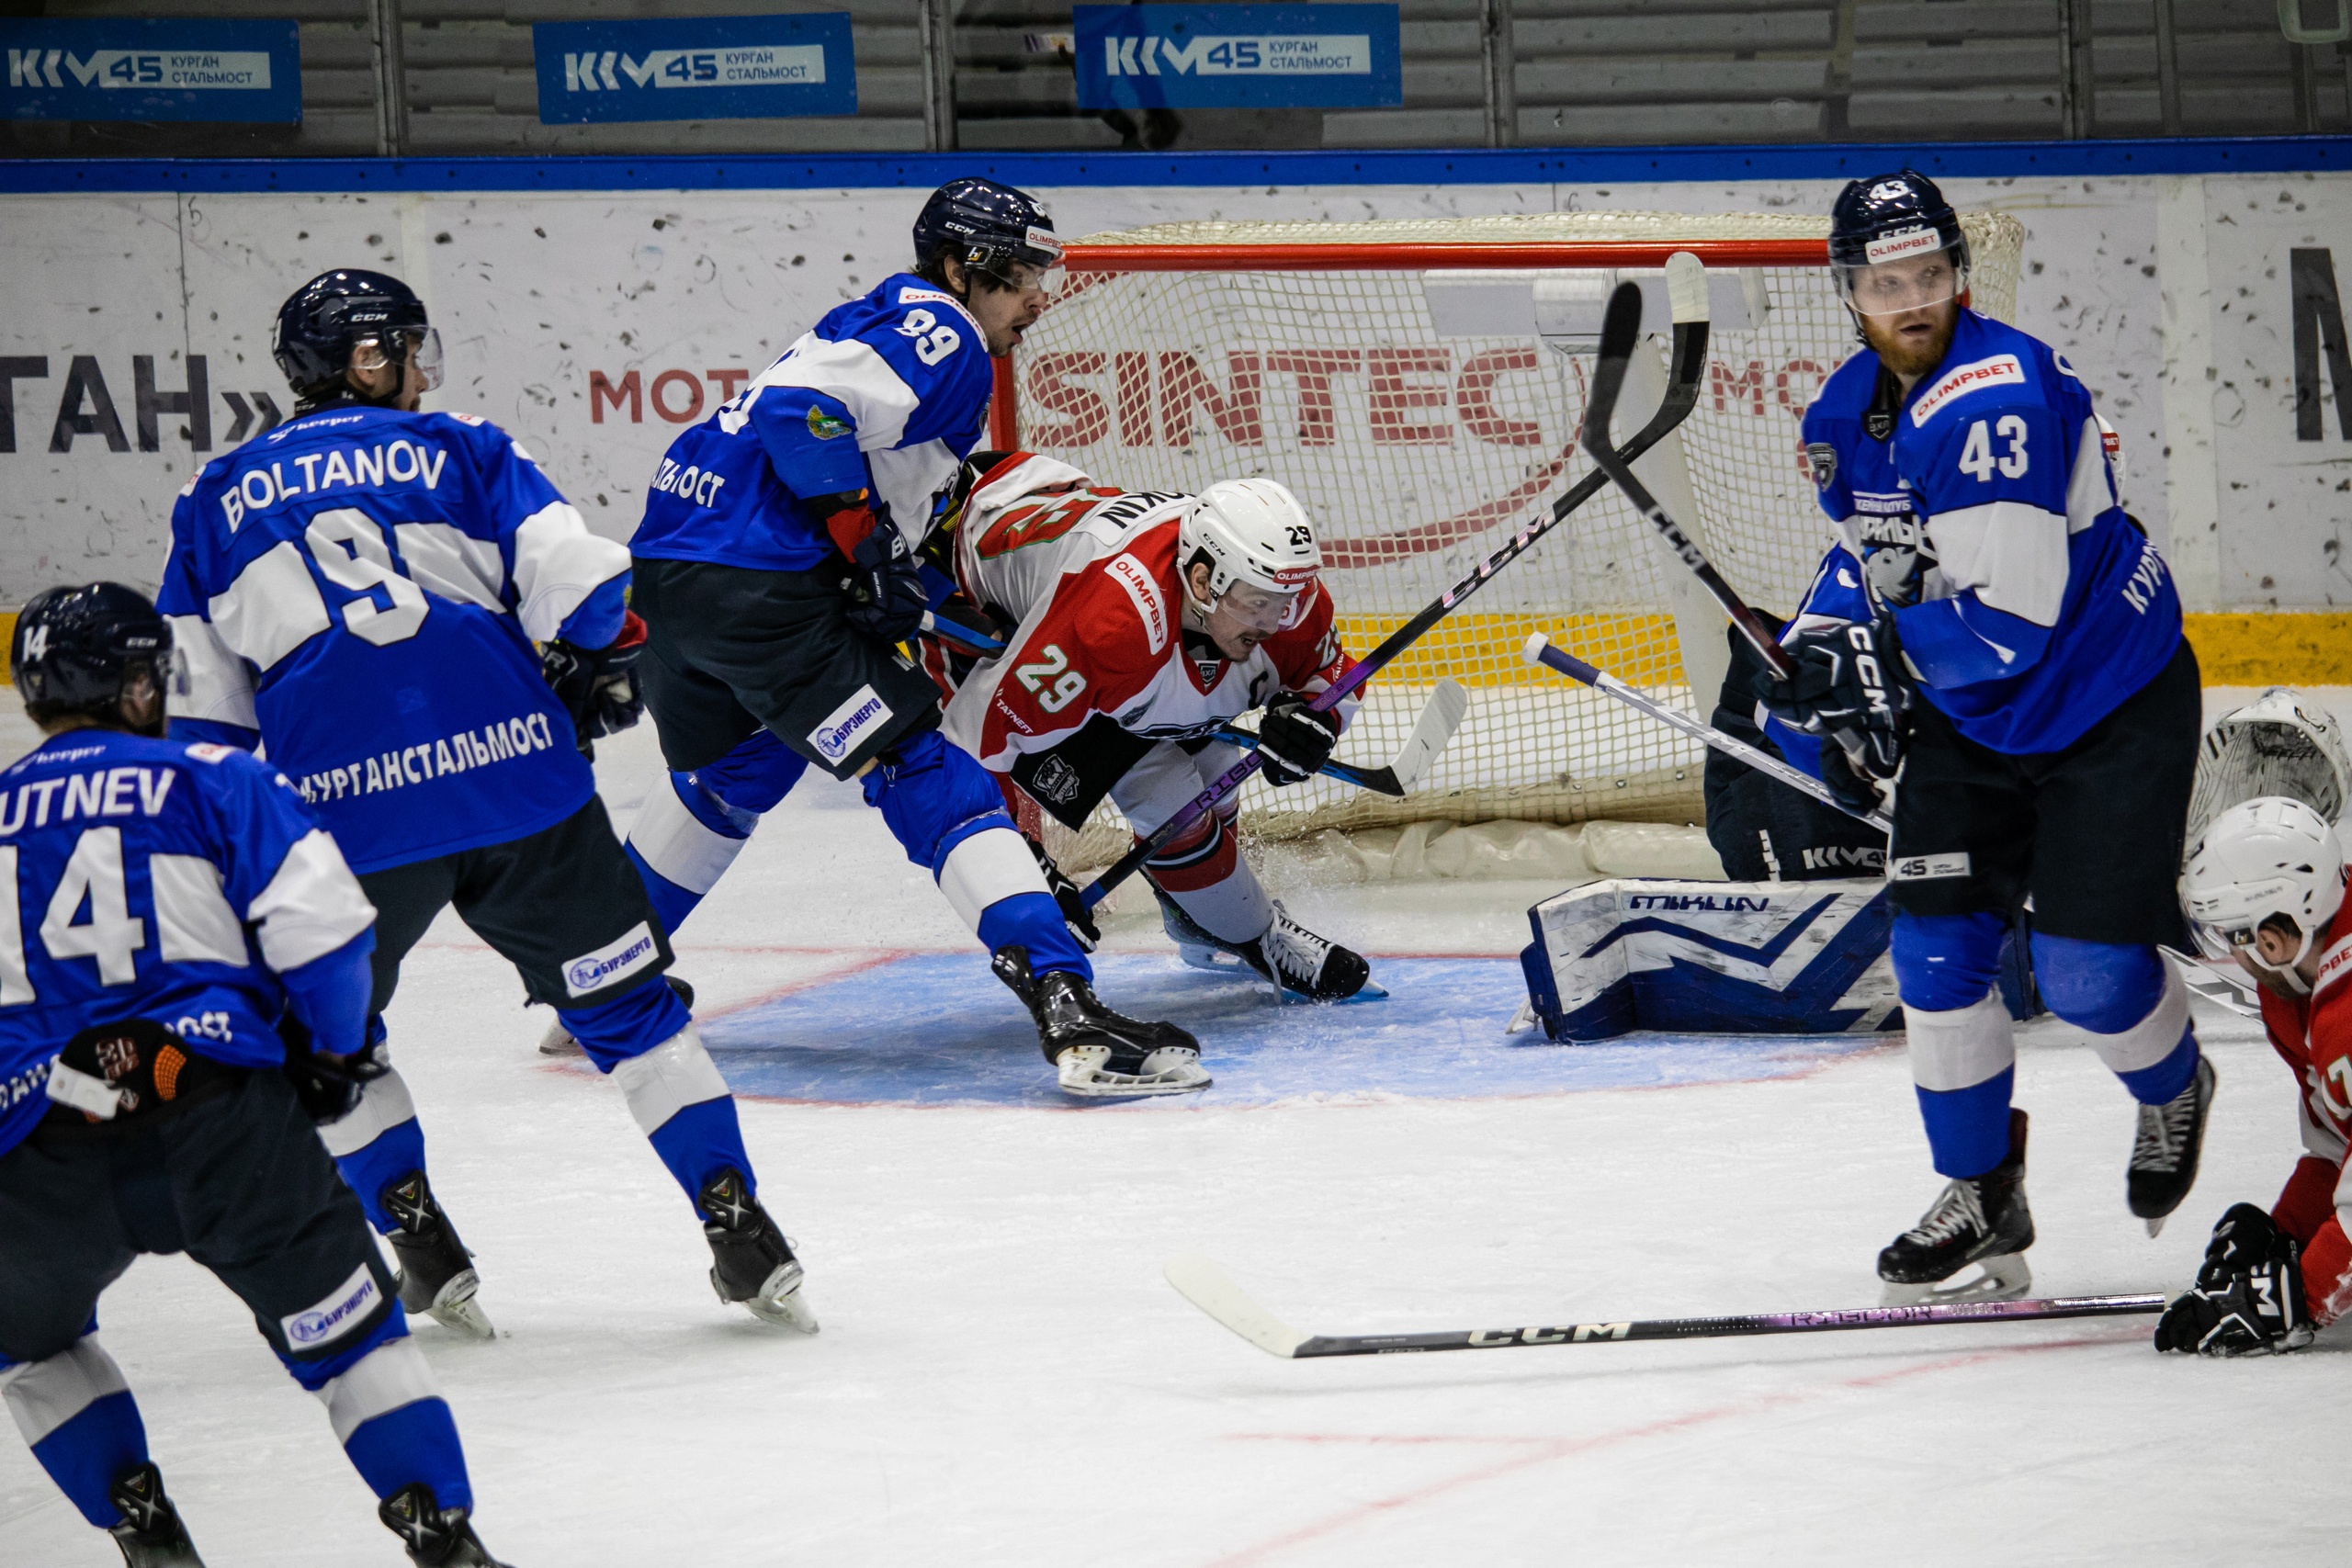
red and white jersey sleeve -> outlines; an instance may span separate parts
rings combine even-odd
[[[1051,749],[1101,713],[1138,736],[1172,739],[1204,736],[1285,689],[1314,694],[1338,678],[1350,663],[1337,639],[1332,602],[1319,582],[1305,596],[1295,622],[1238,661],[1225,659],[1198,637],[1187,648],[1176,558],[1181,523],[1197,501],[1187,495],[1108,491],[1092,486],[1081,472],[1049,459],[1017,453],[990,471],[975,489],[957,538],[958,583],[975,602],[1019,623],[1004,654],[976,668],[953,696],[943,727],[948,738],[997,772],[1009,771],[1020,755]]]
[[[2265,988],[2260,1004],[2271,1043],[2300,1081],[2301,1137],[2306,1151],[2273,1210],[2274,1219],[2302,1244],[2305,1295],[2314,1321],[2324,1325],[2352,1308],[2352,1174],[2346,1171],[2346,1154],[2352,1151],[2352,905],[2347,905],[2317,938],[2323,953],[2316,981],[2309,998],[2284,998]]]

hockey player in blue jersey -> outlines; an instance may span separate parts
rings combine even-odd
[[[1873,783],[1896,777],[1889,872],[1896,911],[1892,944],[1917,1092],[1936,1169],[1950,1182],[1921,1221],[1880,1254],[1889,1300],[2023,1293],[2033,1228],[2023,1189],[2026,1114],[2011,1107],[2015,1048],[1995,976],[2010,910],[2032,900],[2031,963],[2043,1006],[2080,1029],[2140,1106],[2126,1181],[2128,1207],[2154,1232],[2192,1186],[2215,1078],[2190,1026],[2185,987],[2157,950],[2181,934],[2174,890],[2197,748],[2201,692],[2173,581],[2158,552],[2121,508],[2089,391],[2062,354],[1965,306],[1969,251],[1956,215],[1930,181],[1908,170],[1848,185],[1832,217],[1831,265],[1867,346],[1839,367],[1806,412],[1804,434],[1823,503],[1843,537],[1784,640],[1799,667],[1793,682],[1763,685],[1778,741],[1849,799],[1874,800]]]
[[[624,1090],[631,1111],[705,1224],[717,1292],[766,1320],[813,1330],[797,1259],[757,1197],[732,1099],[671,984],[669,940],[609,825],[582,750],[591,737],[633,722],[641,705],[631,683],[639,637],[626,612],[627,551],[594,536],[516,442],[478,418],[417,412],[437,376],[439,347],[421,303],[397,278],[338,270],[311,280],[282,307],[272,346],[298,397],[292,420],[207,465],[178,498],[161,599],[181,649],[174,737],[266,749],[340,843],[378,911],[370,1045],[382,1060],[382,1019],[406,953],[447,905],[517,969],[532,999],[550,1006]],[[390,1070],[370,1082],[360,1108],[324,1134],[346,1179],[401,1258],[402,1303],[485,1336],[474,1268],[425,1176],[424,1139],[405,1085]]]
[[[356,1100],[368,1010],[373,911],[340,852],[282,773],[232,748],[163,739],[173,637],[153,604],[132,589],[100,582],[39,594],[19,616],[10,651],[12,677],[45,740],[0,773],[0,1391],[34,1455],[89,1522],[111,1533],[131,1568],[202,1568],[163,1482],[124,1375],[96,1337],[96,1301],[139,1254],[186,1252],[237,1293],[288,1372],[323,1403],[334,1432],[416,1563],[492,1564],[469,1520],[473,1498],[452,1415],[413,1339],[371,1231],[316,1134]]]
[[[1207,1086],[1193,1037],[1172,1025],[1125,1019],[1096,999],[1085,950],[989,773],[939,734],[940,693],[898,648],[953,582],[919,561],[914,549],[983,430],[995,357],[1007,355],[1046,304],[1045,274],[1060,256],[1046,212],[1027,195],[984,179],[957,179],[929,197],[913,229],[916,268],[832,310],[736,397],[676,438],[653,478],[645,517],[633,540],[636,606],[649,626],[642,682],[671,773],[633,824],[628,844],[657,908],[674,930],[733,861],[752,828],[812,762],[840,779],[860,779],[865,797],[991,953],[994,971],[1029,1009],[1063,1090],[1089,1097],[1186,1092]]]

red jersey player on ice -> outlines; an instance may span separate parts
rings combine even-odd
[[[1259,733],[1262,772],[1277,787],[1304,781],[1324,764],[1355,703],[1317,714],[1307,704],[1347,669],[1312,523],[1289,490],[1264,479],[1218,481],[1196,496],[1105,489],[1064,462],[1020,452],[975,455],[963,474],[968,493],[944,513],[953,533],[955,574],[962,592],[1008,636],[1006,651],[970,669],[948,705],[943,732],[1067,825],[1080,827],[1107,793],[1139,835],[1152,832],[1240,757],[1238,748],[1215,737],[1219,727],[1262,706]],[[1364,989],[1370,971],[1362,956],[1301,927],[1267,894],[1238,851],[1231,796],[1143,863],[1168,929],[1190,963],[1215,967],[1216,953],[1231,954],[1291,996],[1340,1000]],[[1081,923],[1084,908],[1063,882],[1065,908]]]
[[[2201,937],[2218,936],[2261,986],[2261,1013],[2271,1043],[2299,1083],[2302,1156],[2268,1213],[2249,1203],[2234,1204],[2218,1224],[2195,1286],[2170,1304],[2156,1327],[2157,1348],[2225,1355],[2297,1349],[2352,1305],[2352,1176],[2345,1169],[2352,1138],[2352,916],[2346,909],[2346,868],[2340,839],[2324,817],[2299,800],[2269,795],[2233,806],[2217,817],[2189,856],[2182,885],[2185,905]]]

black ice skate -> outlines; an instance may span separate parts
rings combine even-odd
[[[432,1193],[425,1174],[419,1169],[387,1184],[379,1199],[398,1225],[388,1236],[401,1266],[398,1292],[405,1312],[427,1314],[445,1325],[483,1339],[494,1338],[495,1331],[475,1299],[480,1281],[468,1251]]]
[[[2127,1201],[2132,1213],[2144,1220],[2150,1237],[2159,1235],[2166,1219],[2185,1199],[2195,1182],[2206,1124],[2218,1078],[2210,1059],[2201,1055],[2191,1083],[2178,1097],[2160,1106],[2139,1106],[2136,1135],[2127,1175]]]
[[[128,1568],[203,1568],[203,1564],[178,1514],[166,1495],[157,1467],[151,1462],[141,1464],[109,1487],[108,1497],[125,1517],[108,1531],[122,1551]]]
[[[380,1501],[378,1516],[401,1540],[411,1562],[430,1568],[505,1568],[492,1557],[472,1528],[466,1508],[440,1508],[431,1488],[420,1481]]]
[[[709,1278],[722,1303],[741,1303],[763,1321],[812,1334],[820,1325],[802,1291],[805,1273],[788,1241],[761,1204],[747,1192],[744,1177],[731,1167],[713,1177],[698,1193],[698,1205],[709,1217],[703,1227],[715,1258]]]
[[[579,1042],[571,1034],[560,1016],[550,1023],[537,1047],[540,1054],[550,1055],[579,1055],[583,1054]],[[663,978],[685,1007],[691,1011],[695,1001],[695,990],[689,983],[674,975],[665,975]]]
[[[1180,957],[1190,966],[1217,972],[1233,972],[1241,964],[1276,986],[1286,1000],[1340,1001],[1363,996],[1366,1000],[1386,996],[1385,989],[1369,983],[1369,966],[1362,956],[1306,929],[1291,919],[1279,900],[1273,903],[1273,923],[1259,939],[1249,942],[1231,942],[1205,930],[1155,884],[1153,890],[1159,900],[1165,931],[1178,945]]]
[[[1918,1223],[1880,1253],[1877,1271],[1884,1283],[1883,1305],[1901,1305],[1974,1300],[2008,1300],[2022,1296],[2030,1288],[2030,1272],[2021,1254],[2036,1238],[2023,1185],[2028,1119],[2023,1110],[2011,1110],[2009,1153],[2001,1164],[1980,1177],[1952,1180]],[[1983,1272],[1952,1285],[1944,1282],[1973,1263]]]
[[[1024,1003],[1036,1025],[1044,1055],[1056,1066],[1062,1091],[1080,1098],[1118,1098],[1191,1092],[1206,1089],[1213,1080],[1200,1064],[1197,1041],[1170,1022],[1136,1021],[1104,1007],[1082,978],[1062,970],[1033,975],[1026,948],[1010,943],[994,951],[992,971]]]

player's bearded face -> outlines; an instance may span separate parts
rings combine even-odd
[[[1846,281],[1848,301],[1860,321],[1866,338],[1890,369],[1905,378],[1922,377],[1939,364],[1949,348],[1955,329],[1963,278],[1947,253],[1856,268]]]

